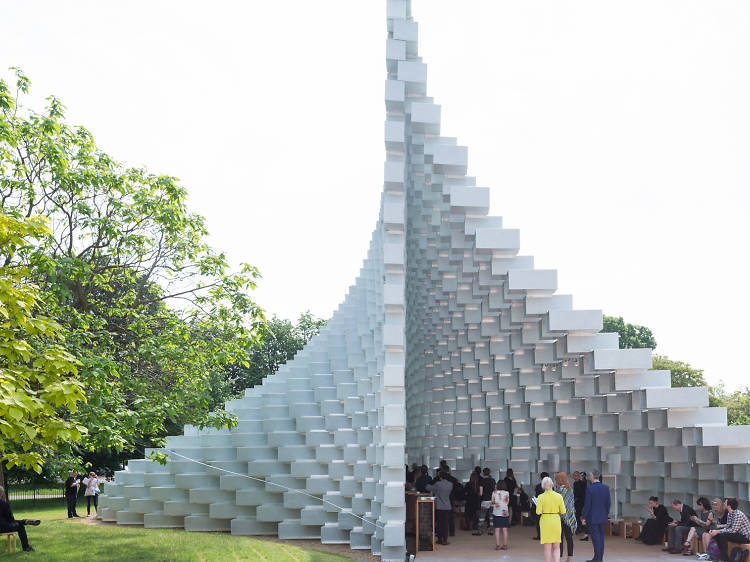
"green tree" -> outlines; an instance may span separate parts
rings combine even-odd
[[[750,425],[750,386],[730,392],[726,391],[723,382],[710,388],[709,406],[722,406],[727,408],[727,417],[728,425]]]
[[[605,315],[603,319],[603,332],[617,332],[619,335],[619,346],[621,349],[632,348],[646,348],[655,349],[657,344],[652,332],[648,327],[625,323],[622,317],[614,317]]]
[[[707,386],[702,370],[693,368],[687,363],[680,361],[674,361],[665,356],[654,355],[653,360],[653,369],[662,370],[669,370],[671,373],[671,387],[690,387]]]
[[[6,82],[0,80],[0,200],[4,212],[17,218],[40,214],[50,221],[52,235],[35,249],[30,271],[43,293],[48,312],[65,328],[65,348],[81,361],[80,375],[89,401],[71,418],[90,429],[81,444],[88,451],[112,448],[116,451],[141,450],[185,424],[231,426],[234,418],[223,411],[223,401],[231,396],[231,384],[225,378],[225,365],[246,362],[247,349],[257,338],[265,317],[249,295],[259,276],[257,269],[244,264],[239,272],[231,272],[225,255],[209,248],[204,219],[186,209],[186,193],[175,178],[121,165],[97,147],[89,130],[65,123],[63,104],[52,96],[42,114],[22,106],[30,81],[16,68],[13,92]]]
[[[82,385],[77,378],[77,360],[60,345],[64,342],[62,326],[39,311],[42,304],[38,288],[29,278],[29,268],[23,259],[31,253],[31,239],[42,240],[50,234],[44,220],[36,217],[19,221],[0,212],[0,260],[4,264],[0,268],[0,485],[3,485],[3,465],[9,468],[20,466],[41,473],[43,455],[54,449],[63,449],[81,438],[87,429],[77,424],[66,420],[60,412],[75,412],[78,406],[85,402]]]
[[[247,364],[235,363],[227,367],[227,378],[232,382],[234,393],[239,395],[244,389],[260,384],[265,377],[277,371],[279,367],[292,358],[326,324],[325,320],[315,318],[308,311],[300,315],[296,325],[287,319],[272,318],[267,323],[262,341],[252,345],[249,351]]]

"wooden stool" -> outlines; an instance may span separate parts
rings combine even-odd
[[[691,547],[694,554],[699,554],[704,553],[704,549],[702,540],[696,534],[691,541]]]
[[[16,551],[16,542],[17,538],[15,532],[1,532],[0,536],[7,535],[7,552],[9,553],[13,552],[14,554]],[[12,545],[12,551],[11,548],[11,543]]]

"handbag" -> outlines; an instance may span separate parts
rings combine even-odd
[[[744,562],[747,560],[749,552],[741,547],[737,546],[732,549],[729,559],[732,562]]]
[[[491,500],[484,500],[486,501],[482,501],[480,505],[480,508],[484,510],[489,509],[492,507],[492,504]]]

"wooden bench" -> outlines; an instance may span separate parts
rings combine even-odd
[[[7,535],[7,552],[10,553],[12,552],[15,553],[17,544],[16,545],[17,536],[15,531],[13,532],[0,532],[0,536]],[[11,548],[11,543],[12,545],[12,551]]]

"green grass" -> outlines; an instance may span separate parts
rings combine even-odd
[[[37,527],[27,527],[30,543],[37,552],[27,553],[20,551],[20,541],[17,554],[7,554],[4,536],[0,542],[0,560],[33,560],[62,562],[66,561],[99,560],[110,562],[155,561],[194,561],[217,562],[231,561],[306,562],[345,562],[353,559],[318,551],[221,533],[191,533],[175,530],[163,530],[82,524],[78,519],[68,520],[64,502],[57,500],[42,501],[13,503],[14,515],[18,518],[41,519],[42,523]],[[85,506],[79,503],[79,513],[85,513]]]

